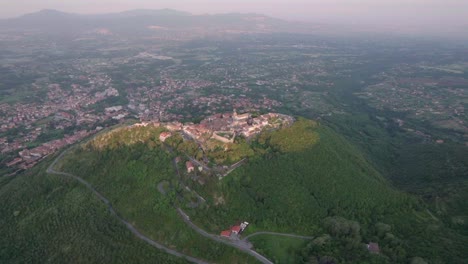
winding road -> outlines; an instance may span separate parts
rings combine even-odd
[[[82,178],[72,174],[63,172],[56,171],[54,168],[59,160],[72,148],[69,148],[61,153],[49,166],[46,171],[48,173],[73,178],[82,184],[98,197],[101,201],[107,205],[109,211],[137,237],[156,248],[164,251],[167,253],[177,257],[184,258],[191,262],[199,264],[207,264],[208,262],[184,254],[169,248],[155,241],[139,232],[134,226],[117,214],[112,206],[111,202],[100,193],[88,182]],[[179,208],[176,208],[178,213],[186,224],[199,234],[210,239],[236,248],[254,257],[262,263],[265,264],[274,264],[269,260],[251,248],[252,244],[247,239],[257,235],[265,234],[272,235],[284,236],[303,239],[313,239],[313,237],[279,233],[273,232],[257,232],[242,239],[227,239],[220,236],[209,233],[195,225],[190,219],[188,215]],[[176,163],[174,159],[173,164],[176,170],[177,176],[180,177],[179,171]]]
[[[189,216],[180,208],[176,207],[177,211],[185,223],[195,231],[201,235],[215,241],[234,247],[254,257],[261,262],[265,264],[274,264],[271,261],[257,252],[251,249],[252,245],[249,242],[240,240],[228,240],[224,238],[217,235],[211,234],[202,229],[197,226],[191,221]],[[174,168],[176,173],[176,177],[180,180],[181,176],[175,159],[173,159],[172,164]],[[200,196],[203,200],[205,199]],[[188,187],[184,185],[186,188]]]
[[[179,208],[177,208],[178,213],[183,219],[185,223],[198,233],[203,236],[224,244],[234,247],[254,257],[261,262],[265,264],[274,264],[271,261],[257,252],[251,249],[252,245],[246,241],[242,240],[229,240],[213,234],[211,234],[200,228],[193,223],[185,212],[184,212]]]
[[[116,213],[109,200],[100,193],[89,183],[83,179],[79,177],[69,173],[59,172],[54,169],[56,164],[66,153],[70,149],[67,149],[60,154],[50,165],[47,169],[46,173],[64,176],[72,178],[78,181],[85,186],[90,190],[103,202],[108,206],[108,210],[121,222],[137,237],[142,240],[146,242],[154,247],[164,251],[169,254],[182,258],[194,263],[201,264],[208,264],[208,262],[189,256],[174,250],[170,249],[146,236],[141,233],[132,225]]]

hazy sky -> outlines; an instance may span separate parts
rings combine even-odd
[[[255,12],[292,20],[333,22],[353,24],[368,23],[390,25],[422,25],[426,24],[437,25],[468,25],[468,0],[0,0],[0,17],[4,18],[17,16],[26,13],[34,12],[43,9],[56,9],[69,12],[82,13],[105,13],[121,11],[132,9],[151,9],[172,8],[197,14],[208,13],[243,12]]]

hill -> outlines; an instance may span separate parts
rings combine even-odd
[[[24,15],[16,18],[0,20],[0,29],[4,29],[10,31],[18,30],[23,31],[33,31],[40,32],[47,35],[52,34],[59,34],[60,36],[85,34],[93,30],[104,28],[115,35],[119,35],[124,36],[128,35],[141,34],[149,35],[157,33],[162,30],[164,32],[194,31],[200,33],[218,33],[235,32],[239,33],[254,32],[279,32],[292,31],[301,27],[298,24],[257,14],[242,14],[238,13],[228,14],[204,15],[195,15],[188,13],[170,9],[154,10],[132,10],[118,13],[87,15],[67,13],[55,10],[42,10],[38,12]]]
[[[461,263],[467,259],[465,248],[467,238],[450,230],[430,212],[423,202],[392,187],[353,145],[329,128],[316,122],[300,118],[292,126],[275,131],[266,131],[250,141],[249,145],[254,154],[248,162],[221,180],[206,170],[186,173],[185,162],[176,162],[176,157],[186,160],[181,152],[158,140],[165,128],[153,126],[127,128],[100,135],[88,143],[75,147],[61,159],[55,168],[80,177],[91,184],[96,190],[109,200],[116,212],[148,237],[178,251],[210,262],[229,263],[254,263],[254,259],[236,249],[217,242],[198,233],[178,214],[176,208],[186,211],[193,223],[212,234],[216,234],[240,221],[248,221],[250,224],[241,238],[253,244],[255,250],[277,263],[406,263],[423,259],[436,263]],[[37,170],[35,179],[38,191],[33,192],[35,202],[44,205],[34,213],[40,218],[54,211],[53,194],[67,194],[73,181],[61,179],[57,176],[42,176],[45,164]],[[1,225],[12,236],[18,228],[15,217],[33,218],[17,208],[17,197],[26,197],[33,187],[20,188],[24,176],[1,184],[1,192],[5,198],[5,213],[11,215]],[[6,251],[31,258],[42,252],[48,257],[57,245],[36,243],[29,252],[26,244],[19,243],[14,246],[8,246]],[[60,212],[75,216],[72,227],[93,219],[105,226],[109,224],[99,222],[105,215],[103,205],[94,216],[69,209]],[[54,227],[61,224],[55,224],[50,227],[36,227],[22,230],[25,238],[37,231],[43,238],[50,238]],[[127,236],[120,235],[123,244],[128,243],[128,257],[134,255],[133,246],[140,242],[126,232]],[[370,254],[365,245],[371,241],[380,245],[380,254]],[[78,245],[90,234],[84,232],[82,237],[78,232],[70,242],[72,246]],[[113,241],[112,233],[125,233],[124,227],[112,220],[114,225],[108,241]],[[88,197],[77,201],[81,207],[88,203],[98,206],[99,202]],[[290,237],[258,233],[260,231],[294,235]],[[88,260],[99,260],[95,251],[89,251]],[[56,259],[65,259],[71,255],[59,255]],[[100,233],[93,233],[95,239],[102,238]],[[147,262],[144,253],[140,262]],[[57,203],[66,198],[59,195]]]
[[[172,161],[175,155],[166,150],[158,138],[163,129],[156,127],[149,126],[147,127],[133,127],[129,129],[121,129],[97,137],[89,143],[75,149],[58,164],[60,171],[70,172],[86,180],[111,202],[116,211],[125,219],[147,236],[182,253],[211,262],[225,262],[229,260],[234,263],[250,263],[255,261],[232,248],[200,236],[193,230],[185,224],[172,205],[177,197],[183,190],[175,177],[175,172]],[[121,144],[127,136],[133,137],[129,143]],[[94,144],[103,141],[110,144],[106,146]],[[174,185],[174,190],[168,187]]]
[[[187,263],[185,260],[170,256],[156,249],[137,238],[129,231],[112,215],[108,211],[105,205],[87,189],[74,180],[60,176],[45,174],[45,168],[50,160],[27,172],[15,178],[4,177],[0,178],[0,197],[2,204],[0,211],[0,231],[2,235],[0,242],[0,263],[136,263]]]
[[[203,186],[192,186],[208,201],[203,210],[188,210],[194,221],[214,231],[239,220],[246,220],[252,224],[248,233],[259,231],[272,231],[320,237],[312,242],[300,244],[289,250],[289,257],[281,258],[281,253],[275,253],[275,238],[265,236],[258,246],[263,246],[262,251],[273,252],[271,257],[282,263],[298,263],[323,259],[331,256],[335,261],[349,263],[361,263],[368,261],[378,263],[408,263],[415,257],[423,257],[431,261],[443,263],[453,263],[466,260],[467,256],[463,251],[463,245],[468,239],[454,231],[447,228],[426,209],[426,205],[417,199],[393,188],[371,165],[358,150],[326,126],[308,127],[295,126],[283,139],[289,140],[307,129],[312,129],[320,138],[315,144],[304,149],[289,150],[274,149],[275,144],[262,146],[266,148],[273,147],[268,153],[244,166],[222,181],[213,181]],[[379,257],[366,253],[365,244],[371,242],[378,242],[382,252]],[[283,131],[276,131],[265,140],[270,140]],[[283,247],[292,244],[288,242]]]

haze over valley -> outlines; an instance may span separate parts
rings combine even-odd
[[[0,195],[0,263],[426,263],[468,263],[468,119],[466,113],[468,101],[468,57],[466,5],[455,1],[404,1],[373,3],[366,1],[254,1],[216,3],[212,1],[135,2],[102,0],[98,3],[49,0],[20,5],[8,3],[0,14]]]

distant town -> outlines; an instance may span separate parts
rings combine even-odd
[[[204,141],[207,137],[229,142],[241,135],[247,138],[257,133],[265,121],[260,119],[251,119],[252,125],[246,128],[226,121],[219,113],[233,112],[263,114],[273,112],[304,116],[314,119],[346,119],[354,110],[352,104],[338,103],[337,94],[353,86],[352,96],[375,110],[375,115],[386,128],[395,126],[425,141],[441,144],[450,139],[466,145],[467,121],[466,109],[468,63],[453,57],[454,62],[449,64],[444,61],[393,62],[386,71],[373,72],[368,79],[355,83],[348,81],[352,73],[351,68],[358,67],[364,72],[372,68],[373,52],[388,52],[376,47],[372,50],[359,49],[361,43],[357,41],[344,44],[326,40],[307,40],[303,44],[289,43],[286,38],[277,43],[267,38],[258,38],[255,44],[246,36],[231,36],[236,42],[236,48],[225,48],[223,35],[219,35],[219,41],[193,42],[189,40],[193,34],[152,29],[149,34],[157,34],[161,43],[155,46],[150,40],[135,39],[131,42],[108,29],[102,28],[78,37],[71,37],[71,42],[83,42],[87,45],[70,46],[66,40],[37,39],[32,35],[17,34],[6,38],[1,36],[5,56],[1,58],[0,77],[10,82],[0,84],[0,168],[7,173],[30,168],[43,158],[68,145],[83,139],[107,127],[126,122],[166,122],[195,123],[183,127],[184,134],[199,141]],[[426,53],[415,48],[410,55],[424,57]]]
[[[173,132],[178,132],[186,138],[194,141],[200,144],[206,143],[209,139],[213,139],[223,143],[234,143],[236,136],[241,136],[248,139],[266,130],[270,130],[291,125],[294,121],[293,117],[287,115],[276,113],[269,113],[255,116],[250,113],[239,114],[235,111],[233,112],[216,114],[208,117],[202,120],[197,124],[191,122],[183,124],[177,121],[172,122],[146,121],[129,126],[131,127],[146,126],[151,125],[164,127],[171,132],[164,132],[160,134],[159,138],[162,142],[171,137]],[[95,129],[90,131],[83,130],[66,136],[62,139],[53,140],[34,148],[21,150],[18,157],[7,163],[7,167],[16,167],[20,169],[27,169],[32,167],[45,157],[66,146],[70,145],[87,137],[103,129],[104,128],[99,126]],[[59,112],[54,116],[60,120],[69,120],[70,115],[65,112]],[[109,107],[112,109],[106,108],[106,113],[111,113],[117,111],[121,111],[123,107]],[[106,115],[106,117],[121,119],[119,115]],[[111,93],[115,92],[110,89]],[[105,93],[110,94],[107,90]],[[187,166],[194,166],[190,164]]]
[[[7,162],[5,166],[27,169],[33,166],[44,157],[65,146],[80,140],[100,130],[104,127],[129,118],[145,121],[155,120],[159,121],[170,120],[180,120],[187,117],[180,114],[171,114],[169,109],[185,107],[183,103],[177,103],[177,98],[167,103],[163,103],[157,99],[167,94],[175,93],[180,89],[188,86],[194,89],[199,89],[211,84],[207,82],[182,82],[167,78],[162,80],[157,92],[144,87],[129,91],[127,105],[117,105],[104,107],[100,110],[95,106],[106,100],[111,101],[120,97],[119,91],[111,86],[112,81],[108,75],[91,76],[73,76],[78,81],[84,81],[90,85],[71,84],[66,90],[59,84],[53,84],[47,85],[47,92],[45,100],[30,103],[0,104],[0,132],[10,136],[0,137],[0,153],[5,154],[13,152],[19,153],[17,157]],[[233,101],[233,106],[251,109],[269,109],[280,104],[272,100],[264,99],[261,104],[253,104],[249,98],[242,98]],[[215,105],[223,100],[230,99],[216,96],[196,98],[192,103],[196,105],[211,105],[214,112],[217,108]],[[47,140],[47,134],[54,138],[54,131],[71,132],[61,136],[63,138],[52,140],[39,144],[39,142]],[[203,130],[203,126],[195,126],[184,129],[189,134],[199,129]],[[248,137],[260,124],[256,124],[251,130],[241,132]],[[146,102],[148,98],[154,99],[150,102]],[[39,84],[32,84],[37,89]]]

